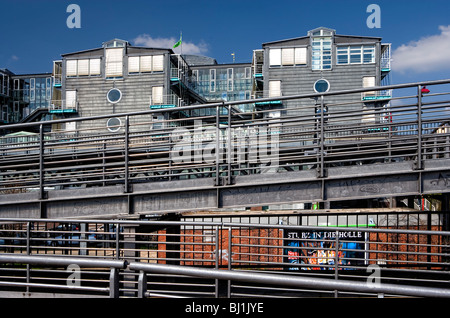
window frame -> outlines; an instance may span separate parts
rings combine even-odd
[[[313,71],[328,71],[333,69],[333,39],[332,35],[316,35],[311,37],[311,67]],[[325,43],[330,42],[329,47]],[[318,61],[318,63],[314,62]],[[327,61],[327,63],[323,62]],[[315,66],[318,65],[318,67]]]
[[[376,44],[368,44],[370,45],[364,44],[353,45],[348,45],[342,45],[336,46],[336,65],[361,65],[376,64]],[[351,56],[359,56],[359,62],[353,62]],[[341,56],[346,56],[346,63],[339,62]],[[371,56],[370,61],[367,62],[366,55],[370,54]],[[352,53],[352,46],[354,51],[352,55]],[[356,52],[358,49],[359,53]],[[366,51],[371,51],[369,52]]]
[[[295,67],[304,67],[308,65],[308,46],[293,46],[291,47],[284,47],[280,48],[276,47],[272,48],[269,48],[269,68]]]

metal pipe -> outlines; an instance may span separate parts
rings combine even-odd
[[[36,265],[61,266],[68,266],[72,264],[75,264],[81,267],[93,268],[100,267],[114,268],[121,269],[125,269],[127,265],[127,261],[123,260],[111,260],[103,259],[85,258],[69,257],[35,256],[31,256],[8,254],[0,254],[0,263],[16,263]]]
[[[403,285],[385,284],[374,284],[366,282],[328,279],[322,278],[302,277],[289,275],[257,273],[253,272],[221,270],[183,266],[142,263],[131,262],[128,267],[132,270],[163,274],[174,274],[214,279],[239,281],[275,285],[279,285],[300,288],[307,288],[356,292],[375,293],[379,293],[423,297],[431,297],[450,298],[450,289],[424,287]]]

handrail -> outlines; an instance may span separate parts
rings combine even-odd
[[[268,274],[242,271],[222,270],[172,265],[166,265],[145,263],[131,262],[128,267],[132,270],[152,273],[165,274],[173,274],[190,276],[213,279],[229,280],[276,285],[317,289],[323,289],[343,291],[371,293],[378,293],[399,295],[425,297],[431,297],[450,298],[450,289],[423,287],[405,285],[383,284],[377,284],[365,282],[345,280],[339,280],[309,277],[301,277],[289,275],[273,274]]]
[[[312,98],[324,96],[345,95],[345,94],[360,93],[371,91],[375,91],[416,87],[420,85],[423,86],[429,86],[443,84],[450,84],[450,79],[445,79],[443,80],[437,80],[413,83],[399,84],[384,86],[377,86],[366,88],[355,89],[349,90],[333,91],[322,93],[317,93],[293,95],[268,98],[253,99],[237,101],[233,101],[186,106],[165,109],[166,112],[179,111],[186,111],[205,108],[224,106],[228,106],[261,102],[288,100]],[[104,119],[113,117],[122,117],[138,115],[143,115],[162,112],[159,109],[157,110],[151,110],[136,112],[109,114],[86,117],[79,117],[67,119],[52,120],[43,122],[27,123],[14,124],[1,126],[0,129],[12,129],[43,125],[49,125],[70,122],[75,122],[89,120]]]
[[[125,269],[128,263],[124,260],[112,260],[93,258],[70,257],[46,256],[15,255],[13,254],[0,254],[0,263],[20,263],[38,265],[61,266],[68,266],[72,264],[75,264],[81,267],[89,268],[104,267],[119,269]]]

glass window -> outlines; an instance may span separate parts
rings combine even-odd
[[[270,49],[269,54],[269,60],[270,66],[281,66],[281,49]]]
[[[110,48],[106,49],[106,58],[105,73],[106,77],[122,77],[123,75],[123,48]]]
[[[122,94],[120,90],[116,88],[112,88],[114,89],[110,89],[107,94],[107,98],[108,102],[113,103],[113,104],[117,103],[121,100],[122,96]]]
[[[321,37],[319,38],[314,38],[312,42],[312,70],[326,70],[332,68],[332,37]]]
[[[368,63],[374,63],[375,61],[375,47],[373,46],[364,46],[363,49],[363,63],[367,64]]]
[[[112,118],[108,119],[107,124],[107,129],[111,132],[116,132],[120,130],[122,123],[120,119],[116,117],[114,118]]]
[[[337,64],[348,64],[349,62],[348,46],[343,48],[341,47],[337,49]]]
[[[210,92],[215,92],[216,90],[216,71],[215,69],[211,69],[210,72]]]
[[[337,64],[369,64],[375,62],[375,46],[372,45],[368,46],[353,46],[337,47]]]
[[[328,81],[324,79],[319,79],[321,80],[316,81],[314,85],[314,91],[318,93],[324,93],[329,91],[330,87],[330,85]]]
[[[360,64],[362,60],[361,59],[361,46],[351,46],[350,49],[350,63],[353,64]]]
[[[277,97],[281,96],[281,81],[269,81],[269,97]]]

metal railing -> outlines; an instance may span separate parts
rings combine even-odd
[[[318,221],[329,216],[327,224],[310,220],[312,225],[276,224],[281,215],[246,216],[237,223],[231,217],[213,218],[209,221],[193,218],[177,221],[63,220],[29,219],[0,219],[0,269],[0,292],[52,293],[56,288],[64,293],[80,292],[85,295],[102,296],[143,296],[147,290],[152,295],[164,295],[168,297],[296,297],[376,295],[380,293],[403,295],[431,296],[442,291],[442,296],[447,297],[450,272],[450,232],[441,230],[447,226],[446,213],[430,212],[403,212],[382,214],[339,214],[340,222],[332,221],[332,216],[318,215]],[[366,282],[375,280],[386,289],[374,289]],[[280,281],[263,281],[271,275],[279,275]],[[289,223],[296,215],[285,215],[281,218]],[[286,285],[280,280],[292,280],[297,283]],[[348,281],[355,282],[354,289],[350,289]],[[300,219],[314,217],[305,213]],[[140,274],[141,270],[149,273],[144,277]],[[231,275],[228,279],[219,275]],[[261,280],[252,280],[260,275]],[[68,268],[72,263],[78,266]],[[253,222],[245,223],[245,218]]]
[[[312,94],[159,109],[133,113],[120,114],[1,126],[0,130],[6,132],[33,128],[35,136],[28,142],[9,143],[7,137],[0,139],[0,188],[3,193],[39,190],[43,198],[45,190],[104,185],[125,184],[126,191],[132,191],[131,184],[136,183],[197,178],[215,178],[217,186],[224,180],[230,185],[235,177],[268,172],[286,172],[304,170],[316,170],[318,178],[326,177],[327,169],[333,167],[376,164],[406,161],[414,162],[418,170],[422,169],[424,160],[430,160],[450,158],[450,136],[445,129],[425,129],[430,126],[441,127],[450,121],[448,80],[396,85],[318,94]],[[353,103],[342,99],[366,92],[391,90],[399,97],[391,98],[390,104],[364,103],[357,97]],[[255,108],[254,112],[238,113],[233,106],[252,103],[263,104],[273,102],[291,102],[278,113],[275,109]],[[89,128],[66,131],[50,131],[52,126],[68,122],[90,124]],[[151,115],[162,111],[174,114],[173,119],[158,120],[156,125]],[[120,119],[115,133],[110,132],[105,122],[112,117]],[[421,89],[423,84],[437,92],[422,96]],[[191,117],[200,110],[210,110],[201,116]]]

